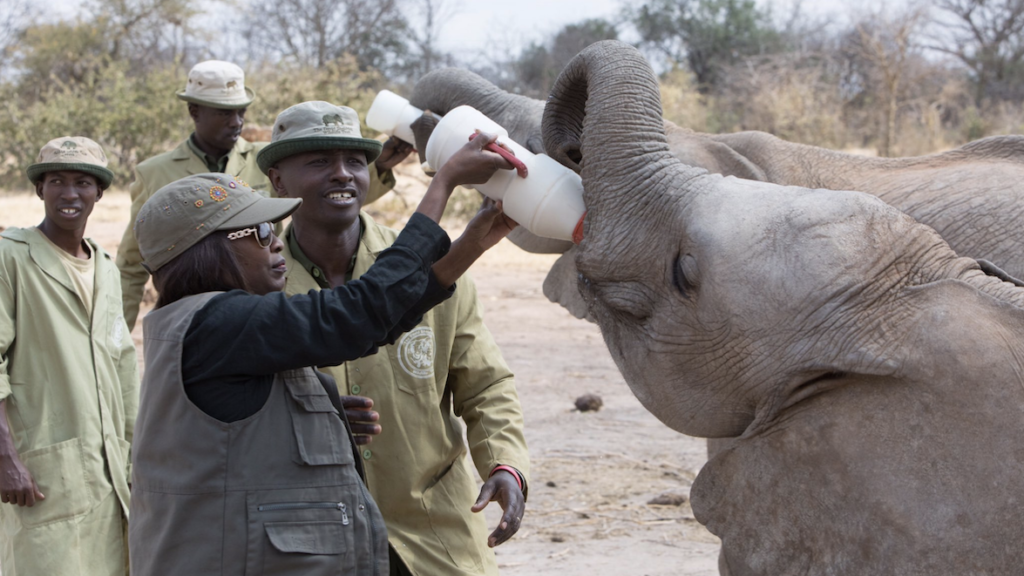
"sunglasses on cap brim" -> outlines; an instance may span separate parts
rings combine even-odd
[[[261,247],[267,247],[271,244],[273,237],[273,225],[268,222],[264,222],[255,226],[234,231],[227,234],[228,240],[236,240],[254,234],[257,242]]]

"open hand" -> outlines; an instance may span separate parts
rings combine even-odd
[[[31,507],[39,500],[44,500],[45,496],[41,492],[31,474],[16,455],[8,457],[0,457],[0,502]]]
[[[446,163],[438,170],[435,179],[441,179],[447,182],[449,186],[480,184],[487,182],[499,169],[512,170],[513,166],[506,159],[495,153],[484,148],[497,140],[497,135],[493,134],[479,133],[479,136],[471,140],[450,157]]]
[[[508,235],[518,224],[503,212],[503,205],[501,201],[496,201],[485,196],[478,212],[470,222],[460,238],[461,241],[473,242],[485,251],[497,244],[500,240]]]
[[[357,445],[364,445],[372,442],[373,436],[379,434],[382,430],[381,426],[375,423],[379,418],[379,414],[371,409],[373,405],[373,400],[367,397],[355,396],[341,396],[342,405],[345,410],[345,414],[351,428],[354,440]]]
[[[498,470],[488,478],[482,487],[478,498],[471,509],[475,513],[483,510],[490,501],[497,501],[503,510],[503,514],[496,529],[488,536],[488,546],[493,548],[503,543],[512,537],[519,530],[525,510],[525,501],[524,496],[516,480],[511,473],[505,470]]]

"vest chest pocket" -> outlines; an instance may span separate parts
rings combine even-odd
[[[288,403],[297,447],[298,463],[314,466],[333,465],[354,465],[353,455],[348,440],[348,433],[322,385],[311,370],[284,374],[285,388],[292,401]]]

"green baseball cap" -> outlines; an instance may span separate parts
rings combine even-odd
[[[33,184],[38,183],[45,173],[64,170],[84,172],[97,178],[102,189],[109,188],[114,176],[108,168],[108,160],[103,150],[98,143],[88,138],[68,136],[54,139],[45,144],[38,155],[36,162],[28,167],[26,171],[28,177]]]
[[[133,228],[146,269],[153,273],[216,230],[229,230],[249,227],[265,222],[276,222],[288,216],[299,207],[302,199],[265,198],[242,181],[222,173],[205,173],[186,177],[160,188],[140,209]]]
[[[356,149],[365,151],[368,163],[374,161],[380,155],[383,144],[377,140],[362,137],[358,115],[349,107],[339,106],[323,101],[308,101],[288,108],[278,115],[273,127],[271,143],[262,149],[257,156],[257,162],[261,171],[265,174],[280,160],[296,154],[312,151],[336,149]]]

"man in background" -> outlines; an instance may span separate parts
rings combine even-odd
[[[230,62],[212,60],[197,63],[189,73],[186,88],[176,96],[187,103],[187,110],[194,124],[194,132],[172,150],[143,161],[135,169],[135,178],[129,189],[132,201],[131,215],[117,252],[116,262],[120,271],[124,316],[130,330],[134,327],[149,273],[142,267],[142,260],[132,226],[141,207],[161,187],[189,175],[211,172],[225,173],[246,182],[255,190],[267,195],[270,183],[256,165],[255,156],[265,143],[251,143],[240,137],[247,109],[255,97],[254,91],[244,85],[244,74],[241,68]]]

